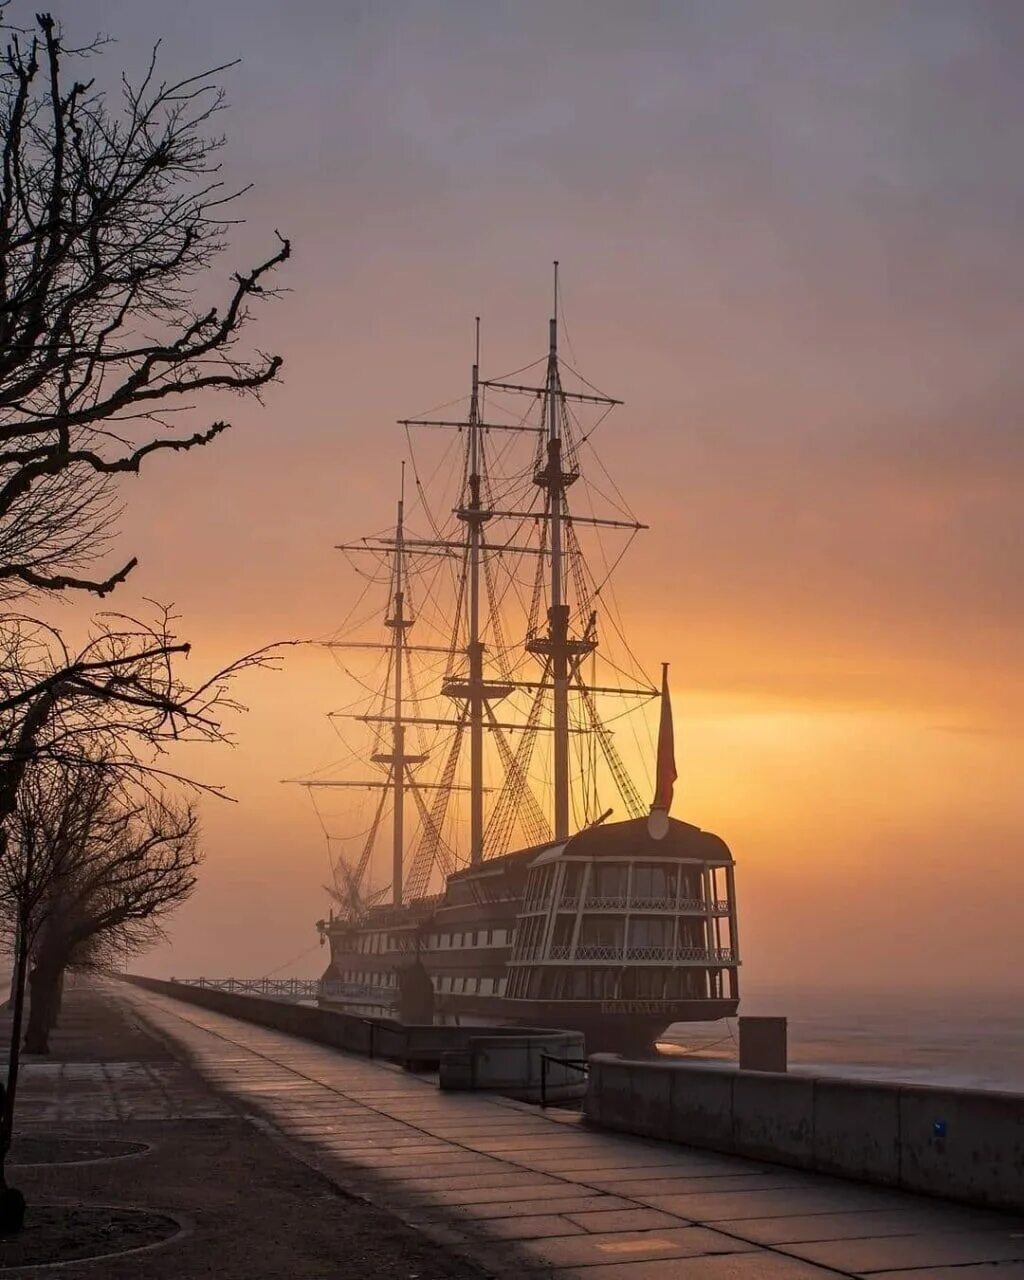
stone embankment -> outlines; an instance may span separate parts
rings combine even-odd
[[[594,1126],[779,1164],[975,1204],[1017,1210],[1024,1208],[1024,1094],[855,1081],[803,1074],[778,1074],[691,1063],[631,1062],[609,1055],[592,1056],[584,1114]]]
[[[369,1058],[394,1062],[409,1070],[439,1071],[439,1084],[445,1089],[490,1091],[529,1101],[539,1101],[542,1089],[547,1101],[555,1102],[581,1098],[584,1088],[580,1071],[565,1064],[583,1059],[584,1041],[580,1033],[518,1027],[445,1026],[405,1024],[393,1020],[353,1015],[336,1010],[177,982],[127,975],[124,980],[133,985],[240,1019]]]

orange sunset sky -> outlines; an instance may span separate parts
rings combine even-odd
[[[602,458],[650,531],[634,544],[618,597],[647,670],[671,660],[679,763],[675,815],[721,833],[737,856],[741,943],[747,989],[846,982],[852,988],[1021,986],[1024,805],[1021,684],[1024,341],[1024,173],[1020,161],[1024,9],[976,0],[697,0],[666,3],[292,0],[88,0],[56,8],[76,36],[103,29],[118,38],[94,69],[103,78],[140,70],[156,37],[169,74],[229,61],[226,166],[230,180],[255,184],[220,270],[241,268],[272,247],[275,226],[294,240],[285,296],[261,310],[252,341],[285,357],[284,378],[259,404],[233,400],[212,407],[236,428],[203,452],[163,458],[127,485],[122,547],[141,563],[116,605],[173,600],[203,668],[273,639],[324,635],[340,623],[359,588],[333,545],[388,523],[405,439],[393,420],[465,393],[474,315],[484,318],[484,374],[502,372],[544,354],[552,258],[560,258],[574,365],[624,402],[601,437]],[[344,700],[329,654],[294,649],[281,672],[247,679],[235,751],[192,751],[187,767],[228,787],[238,803],[204,802],[207,859],[198,893],[172,920],[169,941],[137,963],[146,971],[181,976],[317,973],[314,921],[325,912],[325,843],[305,793],[279,784],[338,754],[326,713]]]

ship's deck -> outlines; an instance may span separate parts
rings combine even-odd
[[[523,1277],[524,1272],[589,1280],[819,1280],[838,1275],[975,1280],[997,1274],[1006,1280],[1024,1276],[1024,1221],[893,1191],[651,1141],[593,1132],[568,1113],[552,1113],[491,1097],[440,1093],[429,1080],[132,987],[116,995],[167,1038],[218,1091],[268,1126],[340,1188],[387,1209],[477,1262],[493,1277]]]

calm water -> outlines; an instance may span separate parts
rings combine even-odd
[[[745,1015],[783,1015],[789,1019],[789,1057],[791,1068],[850,1077],[1024,1092],[1024,995],[989,996],[962,992],[949,993],[867,994],[854,996],[777,990],[745,995],[740,1008]],[[736,1026],[732,1020],[727,1028],[721,1024],[675,1024],[665,1039],[671,1042],[670,1052],[690,1052],[702,1057],[734,1059]]]

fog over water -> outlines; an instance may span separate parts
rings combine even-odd
[[[1024,6],[987,0],[724,0],[684,3],[525,0],[514,5],[303,0],[79,0],[54,6],[75,37],[106,30],[117,39],[88,69],[116,89],[121,68],[139,74],[157,37],[168,75],[228,62],[225,178],[253,184],[218,282],[272,250],[275,226],[295,241],[285,297],[263,310],[253,339],[285,357],[284,380],[264,400],[201,406],[188,429],[230,415],[234,429],[201,453],[161,459],[123,487],[128,509],[119,551],[141,560],[115,607],[145,610],[145,598],[173,602],[202,671],[276,638],[322,636],[337,626],[359,593],[333,546],[388,522],[404,441],[393,420],[464,393],[474,315],[483,314],[485,374],[544,354],[551,259],[560,258],[575,365],[627,403],[609,422],[601,457],[649,530],[630,551],[617,599],[646,670],[672,662],[680,777],[674,815],[722,834],[736,855],[746,1013],[773,1004],[792,1017],[794,1054],[831,1063],[838,1018],[851,1064],[895,1062],[901,1024],[928,1060],[996,1081],[1013,1069],[990,1056],[1021,1047],[1013,1010],[1024,989],[1024,685],[1021,681],[1024,519],[1024,254]],[[244,680],[236,750],[191,752],[183,766],[227,787],[238,803],[204,803],[206,862],[199,889],[139,968],[160,975],[316,974],[315,921],[325,913],[325,841],[304,793],[280,782],[338,757],[328,713],[351,695],[323,652],[298,650],[279,673]],[[812,980],[823,996],[803,1006],[794,993]],[[922,989],[939,992],[937,1010],[913,1002]]]
[[[1024,1009],[1019,999],[963,991],[929,992],[893,990],[875,993],[828,992],[781,988],[755,991],[741,1002],[741,1015],[787,1016],[790,1070],[866,1079],[1024,1092]],[[701,1058],[735,1061],[737,1028],[731,1019],[723,1031],[723,1024],[675,1025],[665,1037],[670,1053],[683,1052]]]

